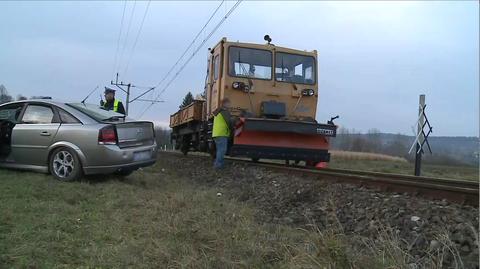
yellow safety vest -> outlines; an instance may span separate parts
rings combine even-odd
[[[114,99],[114,103],[113,110],[114,112],[118,112],[119,103],[120,101],[116,99]],[[107,102],[104,103],[104,108],[106,108]]]
[[[228,125],[226,121],[221,113],[218,113],[215,117],[214,115],[213,128],[212,137],[229,137],[230,135],[230,130]]]
[[[118,112],[119,101],[116,99],[114,101],[114,105],[113,110],[114,112]]]

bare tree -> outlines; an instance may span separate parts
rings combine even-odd
[[[0,104],[1,104],[13,101],[13,100],[12,96],[8,94],[8,92],[6,88],[2,83],[0,86]]]

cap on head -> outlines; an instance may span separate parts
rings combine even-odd
[[[105,89],[104,94],[108,94],[111,93],[115,94],[115,90],[107,87],[105,87]]]

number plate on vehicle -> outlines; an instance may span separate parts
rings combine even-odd
[[[334,131],[330,129],[318,128],[316,129],[317,133],[318,134],[319,134],[327,136],[334,136]]]
[[[140,161],[147,160],[151,158],[151,152],[149,151],[143,151],[139,152],[134,152],[133,156],[133,160],[136,161]]]

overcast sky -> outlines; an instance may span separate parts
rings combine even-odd
[[[236,41],[263,43],[263,36],[268,33],[276,45],[309,50],[317,50],[319,54],[319,98],[317,118],[321,123],[334,115],[339,115],[338,125],[363,131],[376,127],[384,132],[410,134],[417,117],[418,94],[426,94],[427,111],[436,135],[478,136],[479,126],[479,5],[477,1],[441,1],[347,2],[246,2],[242,3],[209,40],[162,96],[165,101],[152,107],[142,118],[167,123],[169,115],[176,111],[183,97],[189,90],[196,94],[203,90],[206,66],[207,48],[214,45],[223,37]],[[124,2],[6,2],[0,1],[0,84],[4,84],[11,94],[46,95],[66,100],[79,101],[98,85],[102,88],[113,79],[115,58]],[[221,2],[151,2],[143,28],[127,72],[125,67],[131,54],[133,44],[148,2],[127,2],[118,59],[121,80],[141,86],[157,85]],[[200,37],[201,42],[235,2],[226,2]],[[130,116],[137,117],[147,103],[132,103]],[[99,101],[101,89],[88,100],[94,103]],[[127,39],[126,34],[131,13],[133,15]],[[138,94],[142,89],[133,89]]]

